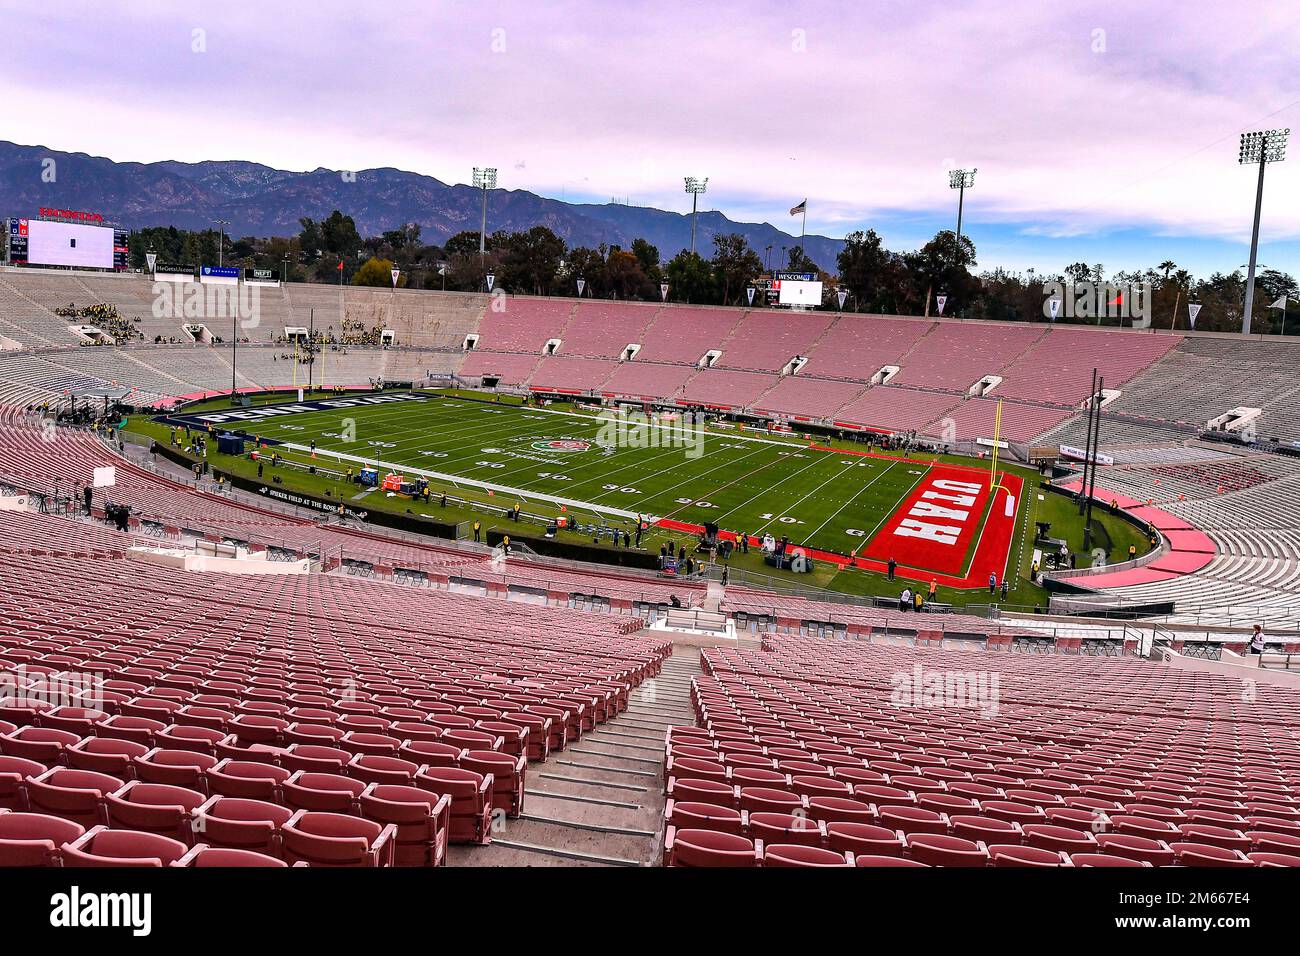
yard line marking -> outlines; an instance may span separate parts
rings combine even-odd
[[[893,461],[885,469],[875,476],[820,525],[805,537],[803,543],[806,544],[813,537],[834,520],[860,496],[878,481],[886,476],[899,462]]]

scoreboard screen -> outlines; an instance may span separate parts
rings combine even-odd
[[[14,218],[8,221],[9,258],[12,263],[21,264],[121,270],[127,268],[127,233],[123,230],[74,222]]]

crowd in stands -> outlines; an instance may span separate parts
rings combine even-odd
[[[144,334],[134,327],[142,320],[138,316],[133,319],[123,316],[115,305],[108,303],[99,303],[89,306],[78,308],[73,302],[67,306],[54,309],[55,314],[65,318],[86,320],[95,324],[98,328],[121,344],[135,339],[144,340]]]

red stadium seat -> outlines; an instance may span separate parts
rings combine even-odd
[[[298,810],[282,829],[282,849],[284,860],[290,863],[305,861],[311,866],[376,868],[394,866],[396,825],[384,825],[362,818],[335,813]]]
[[[50,814],[90,827],[107,822],[106,797],[121,789],[124,783],[121,779],[104,774],[61,767],[54,767],[44,773],[28,779],[26,785],[29,807],[33,812]]]
[[[855,865],[853,855],[805,845],[781,845],[769,846],[764,843],[763,867],[850,867]]]
[[[748,836],[754,840],[761,840],[766,847],[771,844],[822,847],[826,839],[825,825],[819,821],[811,819],[805,814],[776,813],[760,811],[748,814]]]
[[[452,842],[487,843],[491,840],[493,807],[491,799],[493,781],[492,776],[458,768],[426,767],[416,775],[415,786],[419,789],[451,798],[450,838]]]
[[[249,850],[274,856],[280,855],[280,830],[292,816],[294,811],[267,801],[223,796],[213,796],[191,814],[191,835],[196,844],[201,842],[213,846]]]
[[[137,742],[106,737],[87,737],[65,750],[64,754],[68,767],[103,773],[126,779],[133,779],[136,773],[131,761],[148,753],[149,749],[146,745]]]
[[[521,754],[515,757],[503,752],[477,750],[468,750],[461,759],[460,768],[493,777],[492,802],[495,809],[505,812],[508,817],[517,818],[522,814],[525,794],[525,770],[528,759]]]
[[[1098,853],[1073,853],[1070,858],[1075,867],[1092,868],[1109,867],[1152,867],[1149,862],[1135,860],[1123,857]]]
[[[174,867],[210,868],[285,868],[288,864],[278,858],[247,850],[213,847],[199,843],[181,858],[170,864]]]
[[[292,775],[291,771],[273,764],[242,761],[226,758],[204,772],[209,794],[276,802],[280,801],[280,790],[283,783]]]
[[[183,787],[196,790],[205,790],[206,784],[205,773],[220,761],[212,754],[196,751],[155,748],[141,756],[133,759],[132,763],[135,776],[141,781]]]
[[[932,866],[955,867],[983,867],[988,865],[989,859],[988,851],[983,843],[945,835],[929,833],[918,833],[907,836],[908,855],[912,859]]]
[[[142,782],[137,780],[128,782],[119,790],[105,796],[109,821],[114,828],[156,833],[182,840],[189,840],[191,814],[205,803],[206,796],[198,791],[169,785]]]
[[[914,867],[927,868],[931,865],[917,860],[898,857],[887,856],[855,855],[854,862],[856,867]]]
[[[1033,846],[1013,845],[988,845],[987,850],[991,860],[991,865],[995,867],[1051,867],[1072,866],[1070,859],[1066,853]]]
[[[708,830],[678,830],[670,827],[665,838],[665,853],[669,866],[680,867],[757,867],[761,865],[763,853],[762,845],[740,836]]]
[[[903,856],[906,850],[905,838],[901,832],[875,825],[851,822],[831,822],[825,824],[827,847],[838,852],[852,852],[855,856]]]
[[[1175,864],[1175,854],[1164,841],[1128,834],[1100,833],[1095,835],[1099,848],[1105,855],[1122,857],[1147,862],[1156,867],[1171,866]]]
[[[65,843],[73,842],[85,833],[85,828],[76,823],[57,817],[41,814],[17,812],[0,812],[0,867],[41,867],[62,865],[62,848]]]
[[[168,866],[184,857],[189,848],[186,844],[159,834],[123,830],[97,826],[61,849],[64,867],[159,867]]]
[[[367,785],[358,780],[336,774],[319,773],[307,771],[297,771],[281,784],[281,793],[284,805],[293,809],[345,814],[355,812],[356,802]]]
[[[1189,867],[1244,867],[1255,865],[1239,850],[1233,850],[1207,844],[1187,841],[1175,841],[1169,844],[1179,865]]]
[[[26,785],[25,781],[29,777],[36,777],[46,772],[48,768],[45,764],[25,758],[0,756],[0,809],[17,810],[24,810],[28,808]]]
[[[367,819],[382,824],[391,824],[396,827],[394,861],[396,866],[445,866],[451,826],[451,796],[436,795],[416,787],[375,783],[367,787],[358,801],[360,814]]]

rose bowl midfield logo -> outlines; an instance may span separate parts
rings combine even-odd
[[[591,442],[575,439],[553,439],[551,440],[535,440],[531,442],[531,448],[538,451],[547,452],[571,453],[589,451],[592,447]]]

